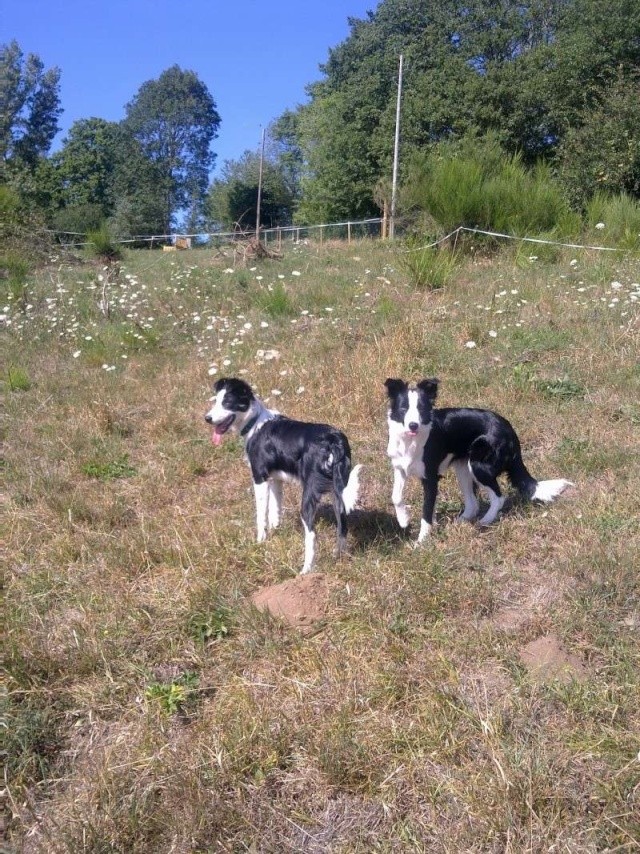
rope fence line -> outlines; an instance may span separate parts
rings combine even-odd
[[[446,235],[423,246],[399,250],[404,253],[420,252],[439,246],[464,232],[488,236],[494,238],[569,248],[598,251],[625,252],[621,248],[574,243],[522,236],[463,226],[459,226]],[[310,232],[319,230],[321,240],[326,229],[347,228],[347,240],[351,242],[352,228],[380,225],[380,237],[383,237],[384,219],[380,217],[361,220],[347,220],[340,222],[309,225],[293,225],[261,229],[260,236],[267,243],[270,239],[279,242],[289,234],[296,243],[305,238]],[[141,235],[114,241],[119,244],[149,243],[149,248],[153,248],[153,244],[175,245],[177,241],[184,239],[215,243],[219,241],[231,242],[255,238],[255,229],[245,231],[178,233],[155,235]],[[65,248],[80,248],[90,245],[89,241],[61,243]],[[58,232],[47,229],[46,233],[58,236],[86,236],[76,232]]]
[[[437,246],[447,241],[454,236],[456,237],[462,232],[466,232],[494,237],[504,239],[563,247],[590,250],[618,252],[625,251],[616,247],[609,247],[590,245],[571,243],[538,238],[524,237],[463,226],[459,226],[447,235],[431,243],[420,247],[402,250],[407,253],[423,251]]]
[[[116,240],[112,242],[122,245],[136,243],[167,244],[173,245],[177,239],[187,239],[205,242],[222,240],[233,241],[250,239],[255,237],[255,228],[245,231],[213,232],[176,232],[168,234],[140,235],[125,239]],[[266,241],[281,238],[290,235],[299,241],[301,234],[320,229],[321,237],[324,229],[339,228],[346,228],[350,239],[351,228],[364,226],[381,225],[384,221],[382,217],[321,224],[280,226],[260,230],[260,237]],[[80,248],[91,244],[87,240],[75,242],[65,242],[61,244],[66,248]],[[46,229],[46,233],[58,236],[77,236],[86,237],[81,233],[64,231],[60,232]]]

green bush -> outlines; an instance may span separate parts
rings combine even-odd
[[[115,242],[109,228],[103,223],[98,229],[87,232],[88,251],[99,258],[105,260],[117,260],[121,255],[121,250]]]
[[[472,138],[454,143],[442,143],[415,158],[410,166],[408,179],[403,190],[403,203],[411,208],[420,210],[436,223],[441,231],[448,232],[460,226],[520,235],[546,233],[569,235],[579,232],[580,218],[572,212],[560,186],[555,182],[548,166],[541,163],[528,170],[523,164],[520,155],[506,155],[493,135],[482,139]]]

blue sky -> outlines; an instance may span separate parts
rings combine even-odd
[[[323,0],[319,2],[280,0],[271,3],[254,0],[185,0],[181,3],[153,0],[0,0],[0,43],[16,39],[24,53],[38,53],[47,68],[57,65],[61,70],[62,131],[56,138],[53,151],[59,146],[68,128],[78,119],[97,117],[116,122],[124,117],[124,108],[145,81],[156,78],[173,63],[197,73],[215,99],[222,122],[213,148],[217,155],[215,176],[225,159],[236,159],[247,149],[258,150],[262,129],[285,110],[306,102],[305,86],[322,77],[318,66],[326,61],[329,52],[349,35],[348,17],[362,18],[377,6],[377,0]]]

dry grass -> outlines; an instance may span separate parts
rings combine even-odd
[[[397,255],[388,247],[364,243],[349,247],[297,247],[250,270],[234,270],[203,250],[169,256],[132,252],[105,288],[104,271],[55,259],[30,284],[20,307],[5,298],[7,368],[5,434],[7,577],[7,750],[8,836],[15,849],[30,852],[443,852],[632,851],[640,842],[638,511],[640,394],[639,345],[640,265],[635,258],[560,255],[544,260],[516,254],[465,262],[442,291],[422,293],[408,285]],[[330,516],[319,524],[320,568],[337,581],[325,629],[308,638],[251,608],[250,594],[295,574],[303,554],[295,488],[287,492],[285,526],[262,547],[253,543],[253,500],[239,442],[230,440],[214,450],[203,422],[212,372],[245,375],[272,404],[294,416],[331,421],[348,432],[356,461],[366,464],[363,508],[353,515],[351,558],[333,563]],[[461,502],[453,477],[442,482],[438,533],[428,547],[414,552],[398,534],[390,502],[383,381],[388,374],[414,378],[439,375],[442,403],[497,407],[519,428],[529,468],[539,477],[568,476],[578,487],[549,509],[513,502],[499,523],[486,532],[454,521]],[[520,656],[527,643],[550,636],[584,666],[575,679],[534,679]],[[418,516],[418,484],[408,492]]]

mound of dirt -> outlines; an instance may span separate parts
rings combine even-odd
[[[531,677],[537,681],[558,680],[566,683],[575,680],[581,681],[587,678],[588,674],[587,668],[579,657],[568,652],[557,637],[553,635],[538,637],[520,650],[520,657],[523,663],[527,668]]]
[[[251,597],[254,605],[261,611],[267,611],[274,616],[282,619],[289,625],[308,635],[318,631],[327,617],[328,606],[331,594],[340,584],[334,579],[328,578],[323,574],[312,572],[256,591]]]

